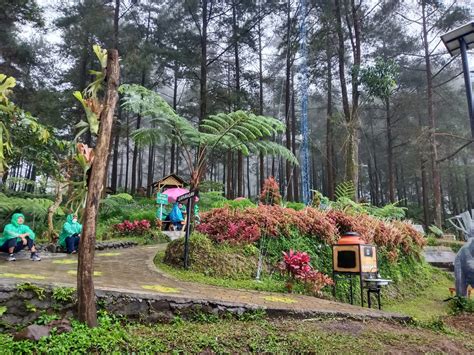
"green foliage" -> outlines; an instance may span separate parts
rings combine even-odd
[[[8,308],[5,306],[0,306],[0,317],[6,312]]]
[[[56,314],[48,314],[47,312],[43,311],[42,311],[40,315],[36,320],[35,323],[39,325],[46,325],[52,322],[52,321],[60,319],[60,317]]]
[[[335,193],[336,201],[342,199],[348,199],[353,200],[355,196],[355,189],[354,185],[352,181],[346,181],[342,182],[336,186]]]
[[[31,291],[37,296],[39,300],[44,300],[46,296],[45,293],[45,289],[36,285],[29,283],[23,283],[17,285],[17,289],[19,293],[23,293],[26,292]]]
[[[127,216],[131,213],[135,212],[138,208],[138,206],[133,200],[128,198],[129,194],[117,194],[119,195],[114,195],[102,200],[101,201],[99,212],[99,217],[102,219],[108,219],[114,217],[118,218]]]
[[[437,237],[440,238],[444,235],[444,232],[439,228],[435,225],[430,225],[427,229]]]
[[[330,202],[329,198],[325,196],[320,192],[317,190],[311,190],[312,194],[312,198],[311,205],[312,207],[317,208],[325,209],[329,206]]]
[[[53,151],[63,145],[60,141],[53,138],[51,130],[39,123],[38,119],[14,104],[8,97],[12,94],[12,90],[16,85],[16,80],[12,77],[8,77],[0,72],[0,176],[2,176],[5,170],[12,162],[16,162],[22,159],[39,163],[39,167],[43,162],[46,166],[48,163],[54,165],[57,159]]]
[[[38,229],[38,223],[41,230],[41,225],[45,226],[48,209],[54,202],[49,199],[41,198],[28,198],[8,197],[4,194],[0,192],[0,228],[3,228],[8,223],[10,223],[10,218],[13,213],[20,212],[25,215],[27,224],[31,224],[34,229]],[[64,212],[60,207],[56,212],[56,216],[64,216]]]
[[[94,76],[94,79],[83,92],[76,91],[72,94],[82,105],[85,113],[87,121],[80,121],[75,127],[80,130],[76,136],[76,140],[85,132],[89,131],[93,134],[97,135],[99,130],[100,117],[103,107],[102,107],[97,95],[102,88],[105,78],[105,74],[107,59],[107,51],[99,46],[97,45],[93,45],[93,51],[98,59],[100,64],[100,71],[90,70],[90,74]]]
[[[52,298],[57,302],[64,303],[68,303],[73,301],[76,293],[76,291],[74,288],[66,287],[57,287],[53,289]]]
[[[224,184],[220,182],[214,181],[210,181],[206,180],[206,181],[201,182],[199,190],[200,190],[200,195],[204,192],[217,192],[222,193],[224,190]]]
[[[253,251],[247,250],[243,252],[242,248],[228,245],[217,245],[204,235],[197,233],[193,233],[190,238],[189,245],[189,254],[190,270],[202,273],[207,276],[214,276],[223,277],[231,279],[247,278],[251,278],[256,270],[258,257]],[[183,262],[182,257],[184,250],[184,241],[182,238],[173,241],[168,244],[163,261],[167,264],[176,267],[181,267]]]
[[[129,111],[147,117],[151,117],[152,128],[144,128],[134,131],[133,137],[137,144],[146,145],[160,141],[163,136],[175,141],[181,146],[184,152],[183,156],[194,179],[202,177],[206,161],[210,153],[220,150],[241,151],[245,156],[254,153],[262,153],[266,155],[278,155],[294,164],[299,163],[292,152],[281,145],[268,140],[275,135],[284,131],[285,127],[280,121],[272,117],[258,116],[250,112],[239,111],[228,113],[221,113],[209,116],[201,122],[199,127],[193,126],[190,121],[178,115],[160,95],[139,85],[121,85],[120,90],[123,96],[123,107]],[[200,149],[197,158],[197,163],[193,160],[192,149]],[[192,182],[199,184],[199,179]]]
[[[216,203],[226,201],[228,200],[223,196],[222,197],[222,192],[218,191],[211,191],[209,192],[200,192],[199,196],[199,200],[198,204],[201,211],[206,211],[214,207]]]
[[[289,208],[293,209],[297,211],[303,210],[306,207],[304,203],[294,202],[287,202],[286,205],[287,208]]]
[[[360,75],[360,79],[362,83],[367,89],[369,97],[374,97],[382,99],[386,99],[391,96],[397,85],[397,79],[399,75],[399,68],[394,60],[385,60],[382,58],[376,58],[374,65],[361,70]]]
[[[334,202],[330,202],[330,207],[333,209],[339,210],[352,215],[370,215],[376,217],[380,219],[389,220],[401,220],[405,218],[406,208],[397,206],[398,202],[392,204],[388,204],[382,207],[373,206],[367,203],[360,203],[356,202],[349,198],[341,196]]]
[[[454,296],[451,300],[450,299],[449,306],[450,310],[452,314],[469,313],[474,313],[474,300],[469,299],[465,297]]]
[[[213,204],[213,208],[217,208],[228,207],[232,209],[243,209],[249,207],[255,207],[255,203],[250,200],[246,198],[239,198],[241,199],[233,200],[228,200],[218,201]]]

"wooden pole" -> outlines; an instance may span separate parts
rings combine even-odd
[[[93,278],[93,267],[96,233],[96,221],[101,193],[106,172],[106,166],[109,153],[110,138],[111,134],[114,114],[118,98],[117,90],[119,83],[119,59],[117,49],[108,50],[106,76],[107,88],[104,103],[104,109],[100,117],[100,125],[97,144],[94,150],[95,156],[92,166],[88,189],[86,206],[83,221],[84,226],[79,245],[80,251],[78,259],[77,285],[78,303],[78,316],[80,321],[87,323],[88,327],[93,327],[97,326],[97,319]]]

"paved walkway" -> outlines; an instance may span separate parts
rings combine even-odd
[[[153,295],[182,302],[189,301],[204,302],[250,308],[262,308],[277,314],[294,313],[301,315],[355,317],[406,319],[406,317],[391,313],[300,295],[273,293],[230,289],[176,280],[158,270],[153,263],[153,259],[157,252],[164,249],[165,245],[155,245],[116,250],[96,252],[94,282],[97,289],[135,294],[139,297],[147,295]],[[12,262],[6,262],[2,253],[0,263],[0,279],[2,284],[14,284],[27,281],[53,285],[76,286],[77,255],[60,254],[50,258],[44,258],[40,263],[22,259]]]

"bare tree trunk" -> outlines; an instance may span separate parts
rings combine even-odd
[[[259,20],[258,27],[258,43],[259,73],[259,115],[263,115],[263,75],[262,54],[262,46],[261,39],[262,35],[261,30],[261,20]],[[259,189],[257,189],[258,193],[263,189],[263,185],[265,177],[264,170],[264,156],[262,152],[259,155],[259,184]]]
[[[395,182],[393,168],[393,142],[392,133],[391,120],[390,103],[389,98],[386,98],[385,101],[386,114],[387,134],[387,141],[388,175],[388,183],[389,199],[391,203],[395,203]]]
[[[129,173],[130,153],[130,126],[129,117],[127,114],[127,118],[126,143],[126,159],[125,186],[124,191],[127,192],[128,190]]]
[[[287,38],[286,55],[286,65],[285,88],[285,113],[286,135],[286,147],[289,151],[292,148],[291,139],[290,100],[291,88],[291,0],[287,0],[287,30],[286,34]],[[292,164],[286,161],[286,180],[285,178],[286,185],[286,189],[284,189],[284,195],[288,201],[293,201],[293,189],[291,180]],[[280,187],[283,188],[282,184],[283,178],[280,182]]]
[[[296,147],[296,142],[297,122],[295,106],[295,94],[294,83],[294,73],[292,73],[292,85],[291,106],[291,110],[292,116],[291,120],[292,128],[291,126],[292,151],[295,156],[297,156]],[[294,165],[292,166],[293,174],[293,195],[294,201],[299,201],[299,173],[298,166]]]
[[[467,159],[465,156],[463,159],[464,170],[464,174],[466,189],[466,197],[467,209],[470,210],[473,208],[472,196],[471,191],[471,185],[470,180],[469,169]]]
[[[332,70],[331,59],[332,57],[330,48],[331,44],[329,35],[327,35],[326,51],[327,79],[327,112],[326,123],[327,127],[326,132],[326,175],[327,189],[328,197],[332,200],[334,200],[335,186],[334,155],[333,137],[332,118],[333,113],[332,92]]]
[[[99,205],[101,190],[104,188],[103,183],[103,178],[105,174],[106,163],[109,152],[110,139],[115,109],[118,99],[117,89],[119,84],[119,65],[118,50],[108,50],[106,78],[107,86],[106,94],[104,100],[104,109],[100,116],[100,125],[97,144],[94,150],[95,156],[94,161],[92,165],[88,188],[86,207],[84,211],[83,223],[84,227],[80,241],[80,252],[78,258],[77,289],[78,299],[78,316],[80,321],[87,323],[88,326],[93,327],[97,326],[97,319],[95,297],[93,278],[93,266],[96,235],[96,222]]]
[[[353,182],[356,189],[358,184],[355,178],[354,174],[357,163],[354,164],[353,158],[355,154],[354,149],[354,133],[353,120],[351,116],[351,111],[349,105],[347,86],[345,75],[345,53],[344,34],[342,26],[341,1],[339,0],[335,0],[336,29],[338,37],[338,52],[339,74],[340,81],[343,110],[346,122],[348,134],[348,139],[346,153],[346,179],[350,180]],[[357,191],[354,197],[357,198]]]
[[[63,182],[57,181],[56,183],[55,194],[55,199],[52,205],[48,208],[47,219],[48,228],[47,232],[47,236],[49,240],[49,241],[53,242],[55,236],[54,235],[54,227],[53,218],[55,213],[61,204],[64,191],[64,189],[67,185],[67,184]]]
[[[152,188],[154,173],[154,162],[155,148],[154,144],[150,144],[149,149],[148,159],[147,176],[147,187],[146,191],[147,197],[151,197],[152,193]]]
[[[434,223],[440,228],[442,224],[441,207],[441,181],[437,159],[438,161],[437,145],[435,132],[436,126],[433,105],[433,89],[431,65],[429,45],[430,40],[428,36],[426,7],[425,0],[421,1],[422,7],[423,40],[425,62],[426,66],[427,89],[428,111],[428,122],[431,132],[430,136],[431,160],[431,167],[434,201]]]
[[[199,122],[200,124],[207,114],[207,47],[208,17],[208,0],[201,0],[202,13],[201,34],[200,42],[201,46],[201,61],[200,84],[200,109]]]

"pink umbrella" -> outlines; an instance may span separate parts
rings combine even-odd
[[[170,203],[174,203],[178,197],[189,192],[189,190],[184,188],[171,188],[164,191],[162,192],[167,195],[168,195],[168,202]]]

